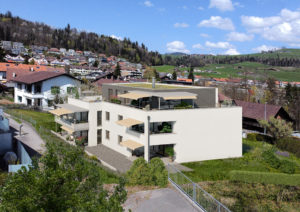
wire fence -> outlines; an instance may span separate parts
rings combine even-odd
[[[172,165],[168,164],[168,178],[171,183],[172,183],[178,188],[186,195],[197,205],[204,211],[207,212],[230,212],[230,210],[225,206],[217,200],[196,183],[195,183],[180,171]]]

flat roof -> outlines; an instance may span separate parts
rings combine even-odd
[[[168,89],[191,89],[196,88],[195,86],[191,86],[177,85],[164,84],[160,83],[155,83],[155,88],[152,88],[152,83],[147,83],[147,82],[145,83],[121,83],[115,84],[119,86],[120,86],[136,88],[142,88],[151,90]]]
[[[190,92],[153,92],[136,90],[132,90],[127,93],[123,94],[119,94],[118,97],[125,98],[134,99],[138,100],[137,99],[145,97],[149,97],[153,96],[160,97],[166,100],[186,99],[196,99],[198,95]]]
[[[63,108],[69,111],[71,111],[75,113],[76,112],[84,112],[88,111],[88,109],[82,108],[74,105],[68,104],[57,104],[56,106]]]

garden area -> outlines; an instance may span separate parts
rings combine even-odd
[[[287,148],[295,148],[297,144],[292,144],[296,141],[285,141],[285,147],[282,146],[284,141],[282,140],[273,145],[263,141],[257,141],[255,136],[249,136],[250,139],[243,139],[243,158],[238,158],[206,161],[183,164],[194,171],[185,173],[189,178],[201,186],[233,211],[297,211],[300,207],[300,157],[296,156],[297,152],[293,153],[287,151]],[[298,139],[298,150],[300,143]],[[256,137],[262,138],[260,135]]]

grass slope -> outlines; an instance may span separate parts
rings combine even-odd
[[[206,70],[210,70],[218,73],[195,73],[196,75],[200,75],[205,77],[228,78],[232,77],[233,78],[244,78],[244,72],[248,72],[248,79],[264,79],[268,77],[273,77],[278,80],[285,81],[300,81],[300,68],[290,67],[274,67],[254,62],[241,62],[243,63],[229,64],[210,64],[203,67],[197,67],[194,69]],[[162,72],[166,72],[173,73],[174,66],[165,65],[163,66],[153,66],[157,71]],[[180,71],[187,70],[190,68],[180,68]],[[274,68],[274,70],[271,69]]]

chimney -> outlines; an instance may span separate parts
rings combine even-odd
[[[155,86],[155,81],[156,81],[154,76],[153,78],[152,76],[152,87],[154,90]]]

